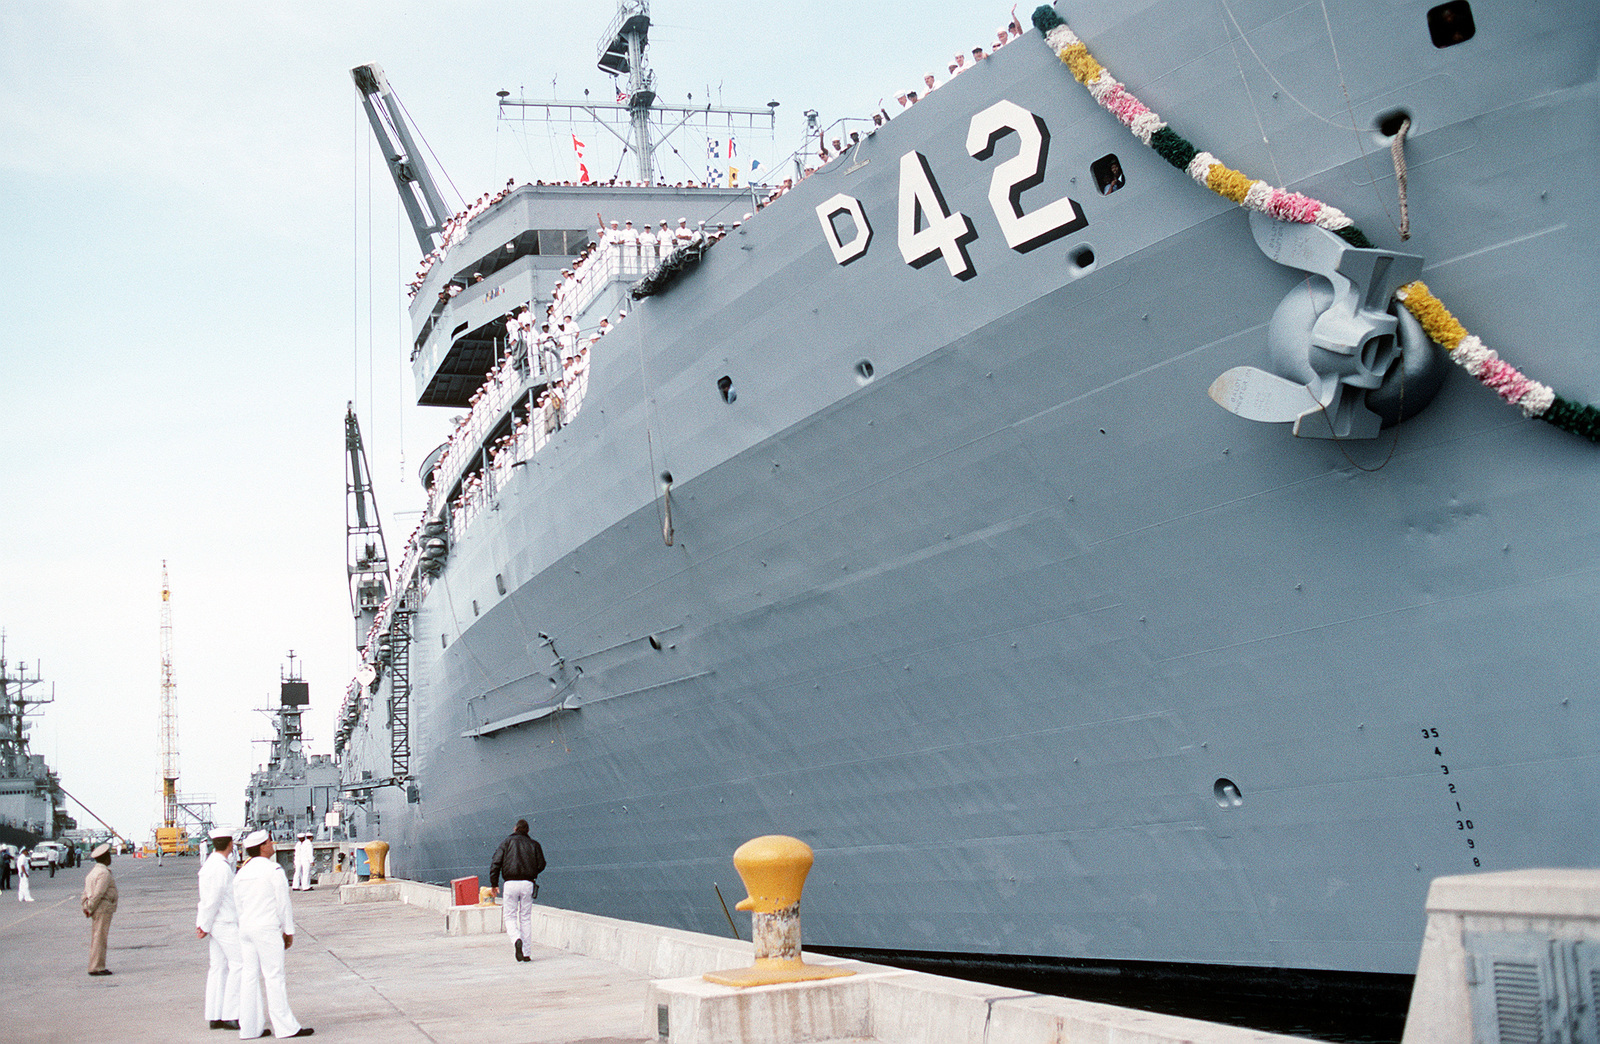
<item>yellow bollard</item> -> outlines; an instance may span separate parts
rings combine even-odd
[[[805,964],[802,959],[799,905],[805,880],[814,860],[812,848],[796,838],[780,835],[767,835],[746,842],[734,852],[733,862],[749,894],[735,908],[752,912],[752,936],[755,946],[755,963],[749,968],[703,974],[705,981],[736,987],[744,987],[852,976],[853,970]]]
[[[385,859],[390,846],[385,842],[377,840],[362,846],[368,858],[370,881],[376,881],[385,880]]]

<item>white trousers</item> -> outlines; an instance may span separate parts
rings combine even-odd
[[[532,925],[533,881],[507,880],[502,887],[503,911],[507,934],[522,941],[524,955],[531,957]]]
[[[310,880],[311,876],[311,863],[295,864],[292,887],[296,890],[308,890],[311,886]]]
[[[18,879],[18,900],[24,902],[29,902],[34,901],[31,895],[31,891],[29,875],[23,874]]]
[[[239,1019],[242,970],[242,955],[238,925],[233,922],[216,922],[208,936],[210,945],[209,952],[210,962],[206,985],[205,1004],[205,1019],[213,1021],[219,1020],[230,1021]]]
[[[239,933],[242,961],[239,1011],[240,1039],[252,1039],[261,1036],[266,1016],[270,1016],[274,1036],[279,1039],[291,1037],[299,1031],[300,1025],[289,1006],[286,989],[285,954],[282,935],[276,927],[262,930],[240,926]],[[262,996],[264,986],[266,998],[264,1015]]]

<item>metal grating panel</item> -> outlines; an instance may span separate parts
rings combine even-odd
[[[1493,964],[1493,983],[1499,1044],[1544,1044],[1546,1037],[1544,1017],[1545,1002],[1542,995],[1539,968],[1536,964],[1496,959]]]
[[[391,628],[390,699],[391,764],[393,776],[398,780],[409,779],[409,698],[411,690],[409,675],[409,654],[411,619],[408,599],[394,615]]]

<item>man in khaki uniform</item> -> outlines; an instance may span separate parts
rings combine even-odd
[[[88,974],[92,976],[105,976],[113,974],[105,966],[109,927],[118,902],[118,892],[110,869],[111,857],[111,845],[103,843],[95,848],[90,855],[97,862],[86,877],[81,905],[84,915],[92,921]]]

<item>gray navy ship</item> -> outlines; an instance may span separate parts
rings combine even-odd
[[[495,842],[525,815],[550,856],[543,895],[559,906],[716,933],[732,849],[756,834],[792,833],[817,850],[805,910],[808,945],[991,962],[1050,962],[1382,978],[1416,970],[1428,883],[1441,874],[1597,863],[1600,463],[1591,399],[1600,398],[1596,87],[1600,8],[1588,0],[1342,5],[1062,1],[1019,37],[826,158],[785,192],[634,183],[513,186],[452,219],[377,66],[353,70],[429,265],[411,305],[417,402],[468,413],[427,466],[428,514],[389,560],[357,435],[351,441],[352,583],[364,666],[345,699],[336,744],[346,796],[407,876],[436,881],[484,871]],[[645,4],[629,0],[599,43],[600,68],[629,74],[635,149],[648,162],[653,114]],[[602,220],[688,219],[667,250],[590,230]],[[517,322],[522,306],[576,328],[545,338]],[[585,281],[563,277],[587,247]]]
[[[76,821],[67,813],[66,798],[58,777],[41,754],[32,753],[29,743],[30,719],[36,716],[39,708],[54,701],[53,684],[49,696],[43,695],[37,661],[30,672],[27,662],[12,663],[8,660],[4,634],[0,631],[0,845],[28,848],[76,827]]]

